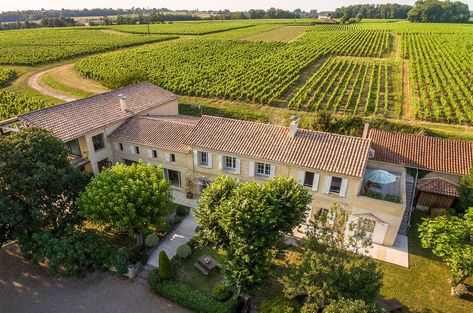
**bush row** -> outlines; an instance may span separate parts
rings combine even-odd
[[[225,302],[220,302],[200,291],[192,288],[182,282],[173,279],[165,280],[160,279],[156,270],[149,272],[148,282],[151,289],[158,294],[170,300],[199,313],[212,313],[216,312],[223,313],[232,313],[236,312],[237,300],[233,298]]]

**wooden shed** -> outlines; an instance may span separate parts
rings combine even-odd
[[[438,177],[433,178],[427,178],[418,180],[416,188],[417,192],[417,207],[422,208],[451,208],[455,200],[460,196],[459,189],[458,185],[444,178]]]

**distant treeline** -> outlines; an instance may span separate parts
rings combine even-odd
[[[217,12],[212,18],[217,19],[223,19],[227,20],[236,19],[277,19],[298,18],[309,17],[313,18],[317,18],[318,16],[317,10],[312,10],[307,12],[300,9],[297,9],[293,11],[284,10],[275,8],[271,8],[267,10],[257,9],[252,9],[248,11],[242,11],[232,12],[228,10],[222,10]]]
[[[0,24],[0,30],[26,29],[44,27],[62,27],[75,26],[76,24],[75,20],[72,18],[60,17],[62,18],[43,18],[38,22],[34,22],[26,21],[22,22],[18,21],[14,23],[4,23]]]
[[[408,12],[408,19],[413,22],[440,22],[463,23],[469,22],[471,13],[467,4],[460,2],[456,2],[433,0],[428,0],[424,1],[417,1],[413,9]]]
[[[385,19],[407,19],[408,13],[413,7],[409,5],[402,5],[394,3],[390,3],[386,4],[366,4],[352,5],[345,7],[337,8],[331,17],[338,18],[362,18]]]

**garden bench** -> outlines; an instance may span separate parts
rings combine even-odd
[[[208,276],[209,274],[209,272],[205,269],[198,263],[194,263],[194,266],[201,271],[204,275]]]

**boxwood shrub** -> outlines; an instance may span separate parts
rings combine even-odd
[[[217,312],[222,313],[235,313],[237,305],[237,300],[233,298],[225,302],[220,302],[200,291],[192,288],[186,284],[175,279],[163,280],[159,279],[156,269],[148,274],[148,282],[151,289],[158,294],[170,300],[199,313],[213,313]]]

